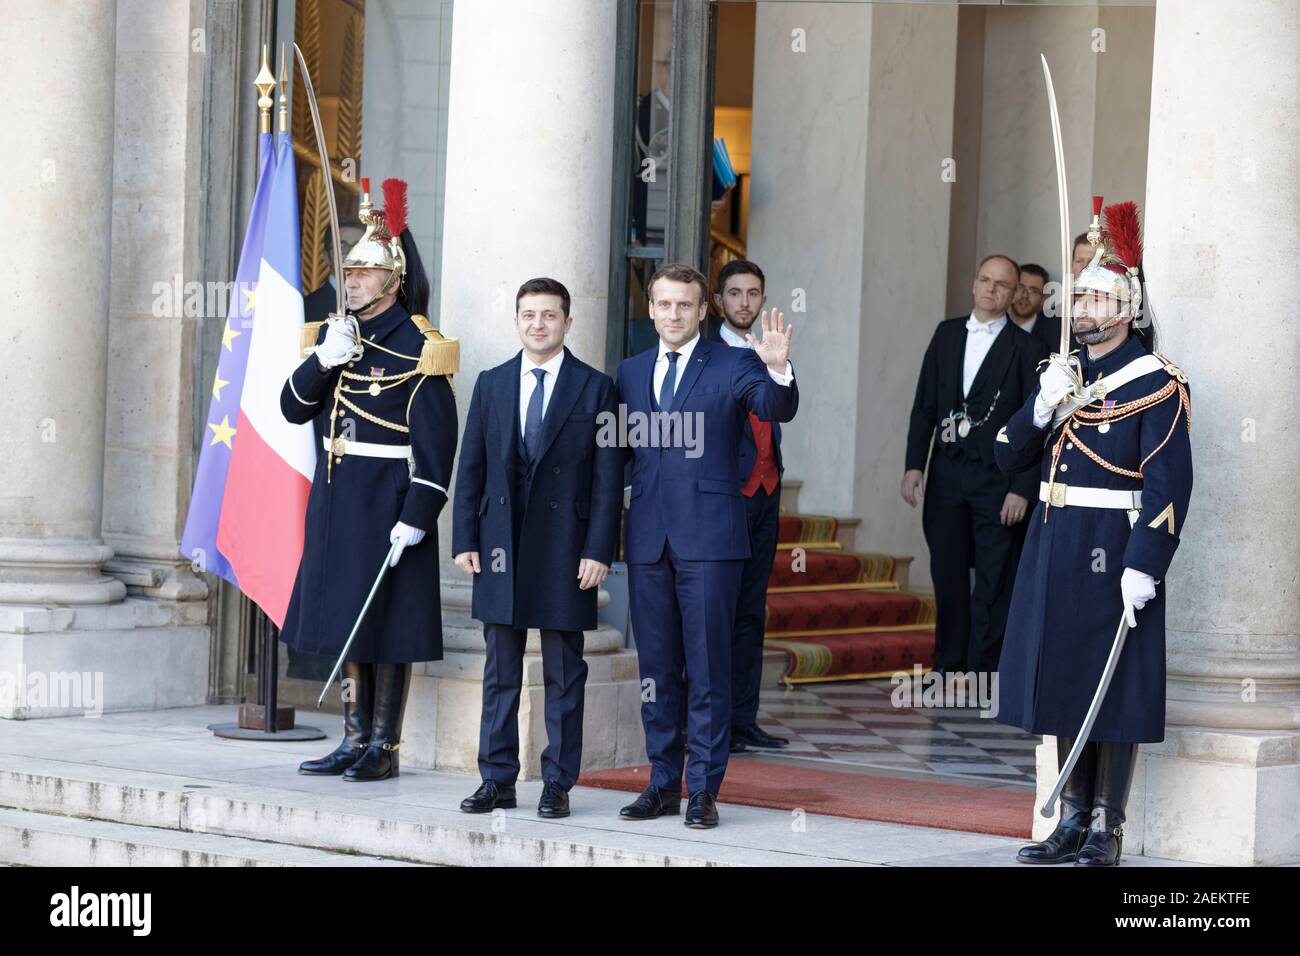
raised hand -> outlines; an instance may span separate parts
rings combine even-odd
[[[763,334],[761,341],[756,340],[752,334],[746,333],[746,342],[753,347],[762,362],[778,374],[784,374],[788,359],[793,335],[793,325],[785,325],[783,313],[779,310],[773,309],[771,322],[769,324],[769,314],[765,309],[759,317]]]

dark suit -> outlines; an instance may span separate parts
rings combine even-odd
[[[583,631],[595,629],[598,588],[580,590],[577,575],[580,559],[588,558],[607,565],[615,559],[621,498],[623,451],[611,442],[602,448],[596,441],[602,413],[616,415],[613,381],[578,359],[566,348],[545,409],[540,441],[531,460],[523,445],[519,409],[523,353],[478,376],[467,417],[456,479],[453,512],[453,554],[479,551],[481,571],[474,579],[472,615],[485,624],[486,651],[479,763],[483,779],[512,786],[519,771],[517,718],[527,628],[541,630],[548,746],[542,756],[542,777],[572,788],[579,771],[586,664],[582,661]]]
[[[745,498],[746,514],[752,554],[743,564],[732,643],[732,727],[741,728],[756,725],[762,674],[762,657],[765,633],[767,589],[779,537],[780,478],[783,474],[780,422],[771,422],[772,453],[777,473],[777,482],[771,494],[761,485]],[[751,422],[747,415],[739,448],[738,471],[743,484],[753,472],[759,452]],[[714,322],[708,328],[708,338],[725,346],[731,345],[721,336],[720,323]]]
[[[631,612],[643,687],[642,717],[654,786],[674,793],[680,791],[685,757],[681,725],[685,713],[691,759],[684,771],[688,792],[716,795],[725,772],[730,742],[731,708],[731,644],[742,566],[751,553],[745,501],[740,492],[739,451],[749,410],[768,421],[791,421],[798,405],[797,385],[779,386],[752,350],[728,348],[699,336],[666,411],[683,413],[699,430],[696,444],[654,448],[643,442],[633,447],[631,502],[626,516],[625,555],[629,565]],[[627,409],[630,443],[635,420],[647,420],[660,410],[653,386],[658,345],[619,364],[618,397]]]
[[[918,382],[907,440],[906,469],[924,470],[930,459],[922,510],[937,608],[935,666],[946,671],[996,670],[1014,578],[1017,535],[1000,523],[1000,512],[1008,490],[1032,501],[1037,497],[1037,464],[1007,478],[997,467],[993,448],[997,432],[1037,386],[1037,363],[1047,355],[1041,343],[1008,319],[981,363],[967,396],[962,395],[967,318],[961,317],[940,322],[927,349]],[[973,427],[963,439],[948,416],[964,406]],[[975,568],[975,585],[971,589],[969,568]]]
[[[1060,348],[1059,339],[1062,319],[1058,316],[1049,316],[1040,311],[1033,327],[1028,333],[1041,343],[1047,354],[1058,352]],[[1072,338],[1070,348],[1074,349],[1079,346]]]

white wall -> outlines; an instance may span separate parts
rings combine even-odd
[[[804,479],[801,510],[863,517],[862,548],[924,557],[919,514],[907,508],[896,493],[904,461],[905,428],[921,354],[944,310],[950,188],[941,178],[942,163],[951,156],[957,9],[945,6],[798,3],[758,5],[755,47],[753,162],[749,255],[767,272],[769,305],[788,310],[798,289],[806,295],[807,312],[790,314],[796,327],[794,359],[802,390],[801,412],[785,432],[783,448],[788,477]],[[792,52],[792,30],[806,31],[807,53]]]

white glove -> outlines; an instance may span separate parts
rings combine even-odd
[[[1156,581],[1150,575],[1132,568],[1125,568],[1121,578],[1121,589],[1124,605],[1124,612],[1130,628],[1136,627],[1136,611],[1141,609],[1156,596]]]
[[[390,543],[395,544],[389,564],[390,567],[396,566],[406,547],[419,544],[426,535],[425,531],[398,521],[390,532]]]
[[[1052,418],[1056,407],[1067,394],[1072,393],[1075,386],[1075,379],[1067,364],[1053,356],[1049,361],[1040,376],[1039,392],[1034,404],[1034,420],[1037,427],[1045,427]]]
[[[327,369],[334,368],[352,359],[359,358],[362,347],[359,341],[359,329],[356,319],[351,316],[342,317],[331,315],[327,321],[327,332],[324,340],[316,349],[315,354],[320,365]]]

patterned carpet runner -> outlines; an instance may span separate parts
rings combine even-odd
[[[935,609],[933,596],[900,591],[896,576],[896,562],[889,555],[845,552],[836,538],[838,520],[830,516],[790,513],[781,515],[776,560],[769,580],[765,647],[785,652],[791,662],[785,679],[790,683],[884,676],[896,670],[910,670],[915,663],[929,668],[933,659]]]

